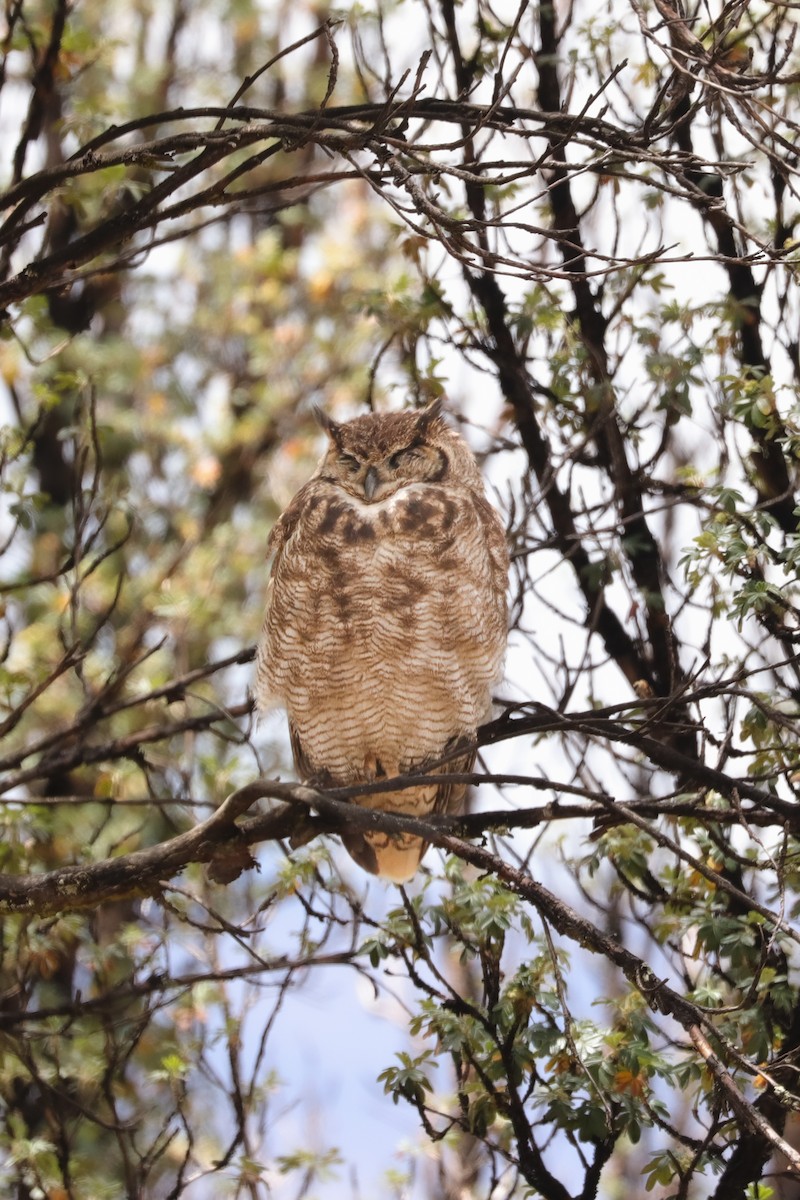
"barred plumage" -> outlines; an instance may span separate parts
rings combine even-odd
[[[491,691],[501,672],[507,633],[506,587],[508,559],[502,523],[487,501],[478,467],[465,441],[444,423],[438,402],[421,411],[366,416],[341,424],[321,415],[330,444],[314,475],[298,492],[273,529],[269,546],[274,555],[253,691],[259,708],[286,707],[296,768],[305,781],[340,787],[398,775],[431,762],[462,739],[471,740],[491,709]],[[342,838],[350,854],[364,869],[399,882],[412,877],[427,846],[418,837],[355,833]],[[359,798],[358,803],[385,810],[419,815],[460,809],[466,789],[461,785],[437,785]],[[440,770],[455,772],[470,770],[475,753],[465,753]]]

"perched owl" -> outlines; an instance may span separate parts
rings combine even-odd
[[[298,492],[273,528],[269,544],[274,556],[257,659],[254,695],[260,711],[283,705],[287,711],[295,764],[302,780],[321,786],[347,786],[421,770],[463,739],[471,740],[490,711],[492,689],[501,672],[507,637],[506,589],[508,558],[502,522],[486,498],[478,466],[465,441],[445,424],[437,401],[423,410],[360,417],[342,424],[318,413],[330,443],[314,475]],[[418,836],[348,833],[342,839],[351,856],[366,870],[400,883],[412,877],[427,846]],[[459,811],[466,787],[445,783],[360,797],[357,803],[386,811],[423,816],[431,812]],[[466,752],[436,771],[470,771],[475,752]]]

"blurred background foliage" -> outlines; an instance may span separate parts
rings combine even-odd
[[[606,1197],[792,1197],[800,1020],[797,986],[798,816],[797,508],[798,404],[796,13],[791,5],[610,0],[604,5],[389,0],[344,8],[285,1],[5,0],[0,95],[4,227],[0,228],[0,487],[0,722],[2,922],[0,926],[0,1188],[20,1200],[191,1196]],[[477,842],[503,862],[429,853],[423,875],[404,894],[365,879],[326,837],[297,852],[274,840],[253,847],[259,865],[222,887],[195,861],[157,887],[112,891],[92,908],[12,902],[14,879],[122,857],[184,833],[252,778],[291,773],[280,721],[255,730],[247,688],[266,584],[268,530],[319,454],[312,404],[339,415],[423,402],[445,391],[450,415],[474,445],[510,531],[512,622],[508,670],[474,808],[506,815]],[[318,1095],[302,1081],[309,1019],[329,1073],[370,1081],[370,1090]],[[368,1117],[379,1105],[387,1126],[373,1144]],[[364,1029],[380,1015],[390,1030],[383,1041]]]

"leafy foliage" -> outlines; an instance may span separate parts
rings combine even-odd
[[[370,1149],[335,1136],[335,1097],[318,1136],[291,1045],[302,995],[324,987],[332,1062],[359,1063],[358,983],[402,1021],[396,1057],[369,1063],[372,1107],[412,1117],[425,1149],[384,1167],[376,1193],[418,1197],[753,1197],[792,1200],[800,1173],[798,1124],[798,555],[797,51],[792,7],[762,4],[555,6],[389,0],[333,11],[320,4],[14,0],[3,13],[0,429],[0,965],[0,1187],[13,1197],[341,1196]],[[480,455],[509,529],[513,628],[497,719],[483,728],[474,811],[429,825],[433,850],[418,883],[399,895],[367,882],[338,850],[336,831],[360,818],[343,791],[320,794],[285,783],[289,751],[279,722],[255,730],[246,686],[264,595],[268,529],[315,461],[314,402],[340,413],[421,402],[441,393]]]

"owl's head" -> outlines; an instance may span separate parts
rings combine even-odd
[[[442,401],[438,399],[423,409],[387,414],[368,414],[340,424],[320,410],[316,410],[317,419],[328,434],[330,444],[318,471],[318,477],[336,485],[363,502],[376,503],[385,500],[402,488],[420,482],[438,483],[456,477],[460,482],[477,469],[466,443],[446,425],[441,416]]]

